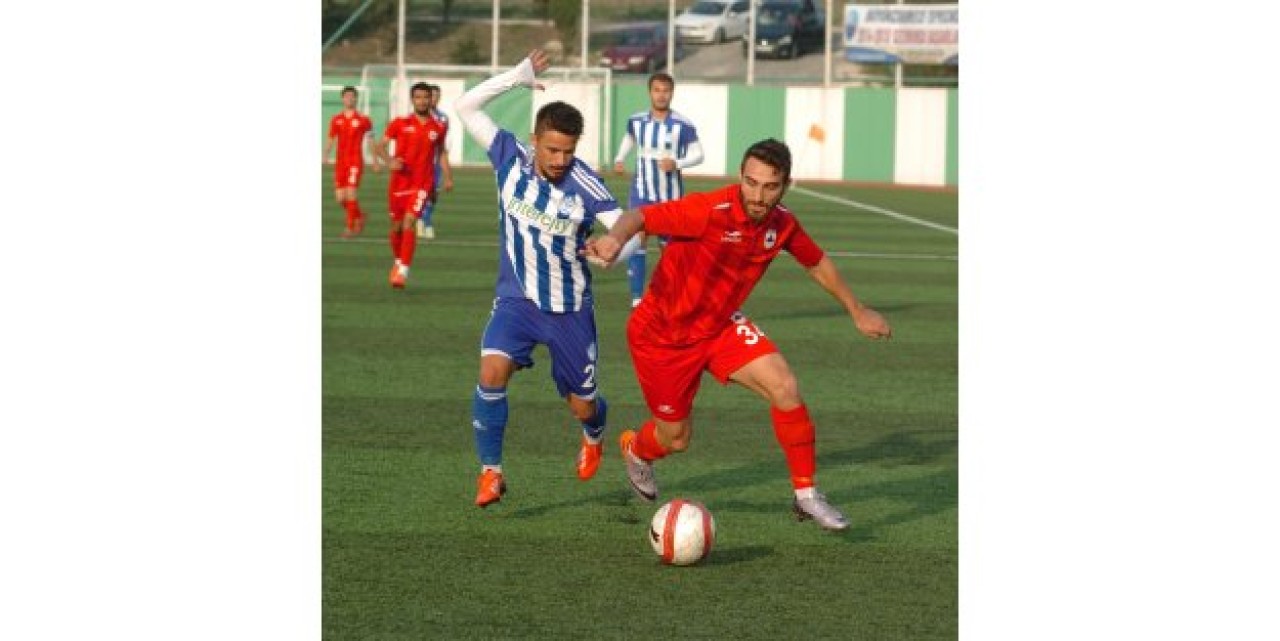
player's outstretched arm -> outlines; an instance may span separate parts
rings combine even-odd
[[[375,160],[375,168],[378,160],[383,164],[391,171],[398,171],[402,168],[402,163],[399,158],[394,158],[390,157],[388,149],[391,138],[385,136],[375,143],[372,148]]]
[[[597,266],[608,268],[617,263],[627,261],[641,245],[643,237],[639,235],[632,235],[621,247],[611,260],[606,261],[600,256],[592,251],[591,247],[598,239],[588,239],[584,252],[589,262]],[[609,230],[613,230],[623,215],[621,211],[616,209],[608,212],[601,213],[598,218]]]
[[[368,150],[371,160],[371,167],[373,172],[380,172],[382,167],[382,161],[376,153],[376,147],[378,143],[372,139],[371,131],[366,131],[361,141],[364,149]]]
[[[549,68],[549,59],[546,53],[535,48],[527,57],[512,69],[492,77],[463,94],[455,103],[455,109],[466,130],[486,149],[490,147],[499,130],[496,124],[482,109],[490,100],[515,87],[528,87],[541,90],[543,86],[535,82],[535,75]]]
[[[440,159],[441,171],[443,179],[443,184],[445,192],[451,192],[453,188],[453,175],[451,166],[447,152],[447,149],[442,149]]]
[[[635,140],[631,133],[627,132],[623,137],[620,143],[619,148],[614,160],[614,173],[621,174],[625,173],[625,167],[624,162],[627,156],[635,146]]]
[[[609,233],[587,240],[585,252],[587,259],[594,264],[607,267],[631,255],[639,245],[639,239],[634,237],[644,226],[644,216],[637,208],[626,212],[611,223],[602,216],[600,220],[610,227]]]
[[[699,140],[695,140],[687,146],[685,155],[676,160],[676,167],[681,170],[701,164],[704,159],[704,152]]]
[[[892,330],[888,322],[875,310],[862,304],[854,295],[829,257],[823,256],[819,263],[808,270],[809,275],[825,290],[840,302],[850,315],[857,329],[867,337],[875,339],[892,338]]]

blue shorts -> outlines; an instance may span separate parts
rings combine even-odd
[[[498,354],[506,356],[521,369],[533,366],[532,352],[537,344],[546,345],[552,359],[552,377],[562,398],[571,393],[588,401],[596,395],[597,347],[593,305],[587,305],[577,312],[559,313],[543,312],[528,298],[496,298],[490,319],[482,336],[481,355]]]

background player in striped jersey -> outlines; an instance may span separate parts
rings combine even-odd
[[[429,84],[429,107],[433,118],[440,122],[445,133],[435,155],[433,166],[433,182],[434,188],[430,194],[417,225],[417,233],[420,238],[428,240],[436,238],[432,218],[439,195],[439,188],[443,185],[444,191],[451,192],[453,187],[452,172],[448,157],[447,136],[449,123],[447,115],[437,108],[441,97],[441,88],[437,85]]]
[[[636,172],[630,188],[629,208],[677,199],[684,195],[681,170],[700,164],[704,157],[695,127],[689,119],[670,108],[675,83],[672,77],[664,72],[650,75],[648,86],[651,105],[649,110],[636,113],[629,118],[614,163],[614,173],[624,173],[624,162],[631,149],[636,148]],[[629,260],[628,275],[633,307],[637,306],[643,293],[646,275],[646,252],[644,248],[644,235],[641,231],[640,241],[641,247]]]
[[[419,81],[411,87],[412,114],[391,120],[382,139],[375,147],[375,154],[387,164],[390,176],[388,190],[390,223],[389,242],[395,261],[389,276],[390,285],[398,290],[405,287],[416,246],[416,233],[415,224],[434,186],[433,164],[438,146],[443,144],[445,131],[442,124],[430,116],[428,84]],[[388,144],[395,141],[395,158],[388,157]]]
[[[808,271],[809,275],[844,307],[859,332],[874,339],[891,337],[891,327],[879,313],[859,302],[830,260],[805,232],[795,215],[780,202],[790,182],[791,156],[786,144],[770,139],[753,144],[744,155],[738,184],[627,212],[606,236],[590,241],[587,254],[598,260],[613,261],[623,242],[640,229],[672,237],[660,260],[648,294],[628,320],[628,341],[637,378],[654,417],[637,431],[623,431],[621,443],[630,483],[641,497],[653,502],[658,494],[652,462],[687,448],[692,435],[692,404],[705,369],[723,384],[737,382],[769,402],[775,435],[785,454],[794,490],[793,510],[800,520],[813,519],[823,528],[837,530],[848,528],[848,519],[815,490],[815,430],[791,369],[770,339],[739,310],[778,252],[786,250]]]
[[[500,129],[481,109],[489,100],[515,87],[542,88],[534,83],[535,74],[548,68],[547,54],[536,49],[515,68],[491,78],[465,93],[456,103],[456,111],[468,133],[486,149],[496,174],[499,233],[499,266],[494,307],[482,338],[479,380],[473,398],[473,429],[481,470],[475,503],[482,508],[501,499],[507,488],[501,467],[503,438],[508,419],[507,384],[516,371],[534,365],[531,355],[535,345],[545,344],[552,358],[552,376],[559,392],[582,425],[583,434],[577,460],[577,474],[582,481],[593,477],[599,466],[608,405],[597,390],[596,367],[598,354],[591,277],[584,254],[585,242],[596,219],[611,227],[622,211],[597,174],[574,155],[584,120],[579,110],[563,102],[551,102],[538,110],[530,147],[519,142],[511,132]]]
[[[372,129],[371,119],[355,110],[358,95],[356,88],[348,85],[341,90],[343,109],[331,119],[328,141],[324,153],[325,162],[335,165],[335,190],[336,198],[346,211],[346,221],[343,239],[359,234],[364,228],[364,215],[358,205],[357,194],[364,167],[363,146]],[[375,154],[372,170],[377,171],[379,167]],[[336,145],[336,157],[330,157]]]

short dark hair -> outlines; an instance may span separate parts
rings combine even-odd
[[[414,84],[411,88],[410,95],[419,90],[427,91],[430,92],[430,85],[425,82],[419,82]]]
[[[562,101],[556,101],[547,104],[540,108],[536,114],[534,134],[540,134],[549,128],[563,134],[576,137],[580,136],[584,127],[584,120],[580,110]]]
[[[791,163],[791,152],[786,144],[773,138],[769,138],[755,143],[748,148],[744,154],[740,170],[744,169],[748,158],[754,158],[781,171],[784,181],[788,181],[790,177]]]
[[[670,85],[674,90],[675,82],[670,74],[663,72],[658,72],[651,75],[648,80],[648,88],[651,89],[655,81],[660,81]]]
[[[357,89],[353,86],[344,86],[341,91],[341,95],[344,95],[349,92],[358,95]]]

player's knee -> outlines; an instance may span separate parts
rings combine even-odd
[[[784,375],[780,376],[767,387],[768,392],[772,405],[783,408],[797,407],[801,402],[797,378],[788,370]]]
[[[512,370],[508,367],[482,362],[478,378],[479,384],[485,387],[494,388],[505,387],[511,378]]]

